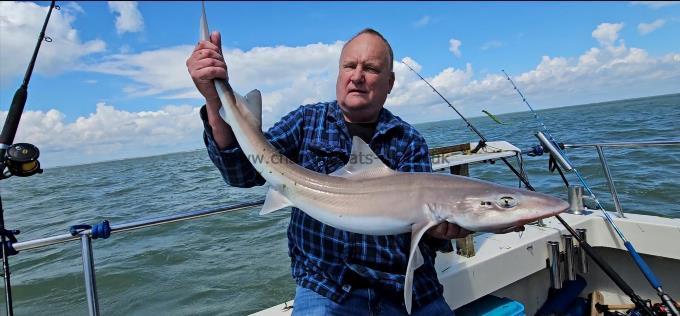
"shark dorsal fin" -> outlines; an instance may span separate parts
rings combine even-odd
[[[252,115],[260,130],[262,126],[262,99],[260,91],[255,89],[248,93],[245,97],[245,104],[248,109]]]
[[[261,131],[262,121],[262,101],[261,94],[259,90],[256,89],[251,91],[244,97],[232,90],[237,106],[241,112],[247,112],[243,113],[245,118],[252,124],[258,127]],[[220,114],[227,124],[232,124],[229,119],[223,106],[220,109]]]
[[[385,176],[394,174],[396,172],[385,165],[380,159],[372,150],[361,138],[354,136],[352,142],[352,148],[349,161],[345,166],[330,175],[353,179],[366,178],[372,178]]]

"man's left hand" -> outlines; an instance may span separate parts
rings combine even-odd
[[[426,233],[431,237],[450,240],[450,239],[463,238],[472,233],[472,232],[465,229],[455,224],[447,222],[443,222],[429,229]]]

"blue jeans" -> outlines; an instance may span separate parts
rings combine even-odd
[[[387,299],[387,296],[393,297],[393,295],[382,294],[374,289],[353,289],[350,293],[349,297],[341,304],[335,302],[326,297],[306,288],[297,286],[295,298],[293,306],[293,316],[313,316],[322,315],[345,316],[355,316],[364,315],[368,316],[389,315],[407,315],[405,307],[401,303],[397,303],[392,300]],[[430,316],[441,315],[454,316],[453,312],[443,298],[440,298],[424,306],[417,307],[413,306],[411,316]]]

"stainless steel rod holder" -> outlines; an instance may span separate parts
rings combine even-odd
[[[572,165],[568,161],[560,152],[555,146],[552,141],[549,140],[543,133],[539,131],[535,135],[538,139],[545,151],[548,151],[559,165],[566,171],[570,171],[574,169]]]
[[[569,213],[577,215],[581,215],[585,209],[583,198],[583,187],[579,185],[570,185],[568,188],[568,200],[570,205],[569,209]]]
[[[564,248],[565,252],[565,261],[564,259],[565,266],[565,270],[566,280],[572,281],[576,280],[575,262],[574,257],[575,254],[574,251],[575,250],[573,240],[573,236],[569,235],[563,235],[564,240],[565,244]]]
[[[549,262],[548,263],[550,274],[551,287],[555,289],[562,289],[562,281],[560,265],[560,251],[559,242],[553,241],[549,241],[547,245],[548,245]]]
[[[589,269],[588,268],[588,260],[586,252],[580,247],[578,249],[578,265],[579,271],[583,274],[587,274]],[[576,229],[577,234],[578,233],[579,237],[583,242],[587,241],[587,230],[585,229]]]
[[[616,210],[620,218],[625,218],[622,208],[619,201],[616,189],[614,185],[606,159],[603,150],[601,146],[595,146],[597,150],[599,157],[607,182],[609,188],[615,205]]]
[[[83,263],[83,273],[86,293],[88,305],[89,315],[94,316],[100,315],[99,310],[97,294],[95,275],[93,254],[91,240],[90,236],[87,234],[81,234],[82,257]]]

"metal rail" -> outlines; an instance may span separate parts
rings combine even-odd
[[[124,224],[111,226],[111,233],[118,233],[135,230],[148,227],[155,226],[203,217],[241,210],[258,206],[263,204],[264,200],[253,202],[239,204],[220,208],[182,213],[173,215],[144,220],[137,221]],[[22,251],[40,248],[52,245],[71,241],[80,240],[82,235],[91,235],[91,228],[83,231],[78,235],[74,236],[70,234],[64,234],[43,238],[30,240],[13,244],[14,249],[18,251]]]
[[[614,202],[615,208],[620,218],[625,218],[624,212],[623,212],[613,180],[611,176],[610,170],[602,147],[600,146],[595,146],[597,151],[608,186]]]
[[[595,147],[596,151],[597,151],[601,166],[605,176],[610,193],[614,202],[614,205],[618,215],[621,219],[625,217],[611,174],[603,148],[606,147],[644,147],[657,146],[680,145],[680,140],[672,140],[670,141],[658,141],[636,142],[597,143],[567,144],[561,144],[560,147],[567,148],[572,148]]]
[[[593,147],[645,147],[649,146],[672,145],[680,145],[680,140],[673,141],[660,141],[638,142],[629,142],[607,143],[593,143],[571,144],[563,144],[562,146],[565,148]]]
[[[18,251],[30,250],[66,242],[71,241],[80,240],[83,265],[83,272],[89,315],[94,316],[100,316],[96,284],[95,269],[95,265],[91,240],[92,240],[92,229],[86,229],[74,235],[70,234],[64,234],[17,243],[13,245],[14,249]],[[120,225],[111,226],[111,233],[120,233],[155,226],[204,217],[251,208],[263,204],[265,200],[260,200],[255,202],[239,204],[220,208],[182,213],[173,215],[132,222]]]

